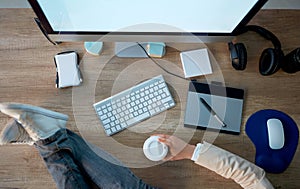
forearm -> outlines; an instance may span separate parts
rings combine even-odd
[[[195,163],[207,168],[226,178],[230,178],[239,184],[244,188],[250,189],[254,188],[261,189],[265,188],[268,189],[272,189],[273,187],[266,177],[265,175],[265,171],[252,163],[236,155],[215,146],[208,143],[204,142],[201,147],[199,155],[195,162]]]

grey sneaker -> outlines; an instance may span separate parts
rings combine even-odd
[[[2,131],[0,135],[0,145],[9,144],[24,144],[33,145],[34,143],[34,141],[33,141],[25,130],[20,123],[18,123],[15,119],[11,119],[6,125],[4,129]]]
[[[0,110],[1,112],[10,116],[16,119],[23,127],[34,141],[37,141],[41,139],[45,139],[51,136],[61,129],[66,127],[66,123],[68,119],[67,115],[56,112],[42,108],[30,105],[23,104],[9,103],[0,103]]]

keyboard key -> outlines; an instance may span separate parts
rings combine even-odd
[[[111,135],[112,133],[113,132],[109,129],[106,130],[107,135]]]
[[[165,87],[165,85],[163,84],[161,84],[157,86],[160,88],[160,89]]]
[[[99,118],[102,120],[103,120],[107,119],[107,115],[104,115]]]
[[[155,113],[157,112],[153,109],[152,109],[149,111],[151,115],[157,114]]]
[[[110,119],[104,119],[106,120],[102,121],[104,125],[108,124],[110,121]]]
[[[127,127],[126,123],[121,123],[121,128],[126,128]]]
[[[103,115],[103,112],[102,111],[98,111],[98,115],[101,116]]]
[[[126,122],[128,125],[132,125],[132,124],[136,123],[137,120],[142,121],[140,120],[144,120],[144,119],[149,117],[151,115],[147,112],[145,112],[145,113],[133,118],[134,119],[131,119]]]
[[[168,97],[161,100],[162,103],[165,103],[171,101],[172,99],[169,95]]]

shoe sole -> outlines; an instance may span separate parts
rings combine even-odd
[[[15,132],[22,133],[20,130],[20,129],[24,129],[21,125],[17,125],[19,124],[16,120],[12,119],[10,120],[9,120],[4,129],[0,134],[0,145],[10,144],[17,145],[22,144],[33,145],[34,143],[35,142],[31,140],[29,136],[28,133],[26,133],[28,136],[27,138],[23,138],[22,140],[11,140],[16,138],[12,137],[12,136],[11,132]],[[15,128],[13,131],[13,129],[14,127],[17,128],[17,132]],[[22,135],[24,135],[25,131],[26,132],[25,129]]]
[[[0,103],[0,111],[4,109],[18,109],[23,110],[29,112],[37,113],[40,114],[57,119],[63,120],[67,121],[68,120],[68,116],[64,114],[56,112],[39,107],[25,104],[16,104],[18,103],[10,104]]]

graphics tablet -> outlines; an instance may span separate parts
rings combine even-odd
[[[232,134],[239,134],[240,132],[241,123],[243,107],[244,95],[244,90],[240,89],[211,84],[200,83],[193,81],[190,82],[185,113],[184,122],[184,127],[190,127],[200,129],[209,129]],[[203,99],[207,103],[206,105],[202,103]],[[222,122],[226,124],[226,127],[222,126]]]

